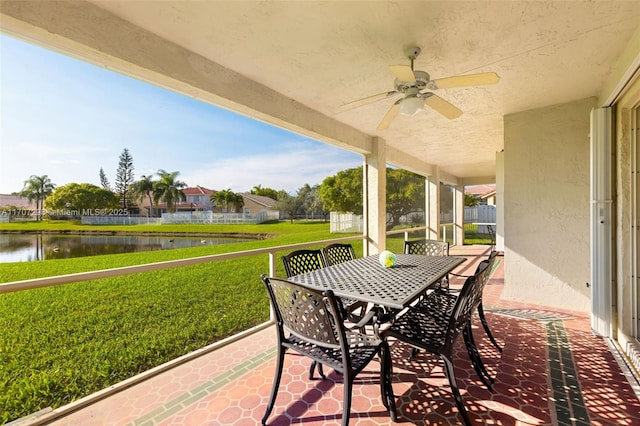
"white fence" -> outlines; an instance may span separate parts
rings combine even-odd
[[[330,233],[359,233],[363,232],[363,219],[362,215],[356,215],[352,213],[346,213],[330,212]],[[483,233],[488,233],[487,224],[496,224],[496,206],[490,205],[479,205],[481,206],[465,207],[464,214],[464,223],[478,223],[478,232]],[[420,213],[412,213],[410,219],[414,221],[424,220],[424,215],[420,216]],[[401,223],[406,223],[409,218],[402,218]],[[446,218],[441,218],[441,223],[448,223],[443,220]]]
[[[483,233],[488,233],[487,226],[486,224],[496,224],[496,205],[478,205],[480,206],[465,207],[464,216],[464,223],[478,223],[478,232]]]
[[[163,213],[161,218],[151,218],[139,216],[82,216],[81,223],[88,225],[118,225],[163,224],[257,224],[279,219],[279,211],[263,210],[254,215],[250,215],[243,213],[215,213],[211,211],[205,211],[173,213]]]
[[[81,224],[86,225],[137,225],[154,224],[158,225],[162,223],[160,218],[156,218],[141,216],[81,216]]]
[[[330,212],[330,233],[362,233],[364,229],[363,220],[363,216],[350,213],[346,213]],[[415,212],[401,217],[400,222],[401,224],[410,226],[415,225],[424,225],[424,212]],[[387,215],[388,222],[391,220],[391,216]]]
[[[330,212],[330,233],[362,233],[364,228],[363,227],[363,219],[362,215],[356,215],[352,213],[346,213]]]
[[[162,213],[162,224],[258,224],[270,221],[277,221],[279,218],[279,211],[269,210],[262,210],[255,215],[251,215],[243,213],[215,213],[211,211],[197,212],[173,213]]]

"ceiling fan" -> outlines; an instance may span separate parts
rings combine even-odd
[[[463,114],[461,110],[444,99],[432,93],[433,90],[470,86],[497,84],[500,76],[493,72],[456,76],[432,80],[429,74],[423,71],[413,70],[414,61],[421,52],[419,47],[412,46],[405,51],[412,65],[394,65],[389,67],[396,78],[394,82],[394,90],[370,96],[342,105],[339,110],[346,110],[400,94],[404,96],[395,102],[382,119],[377,128],[379,130],[387,129],[398,113],[409,116],[413,116],[428,106],[449,119],[454,119]]]

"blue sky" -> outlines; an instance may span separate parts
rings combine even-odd
[[[110,71],[0,34],[0,193],[7,194],[21,189],[25,180],[32,175],[47,175],[58,187],[70,182],[99,184],[99,169],[103,168],[110,182],[114,183],[120,155],[125,147],[132,154],[136,177],[153,174],[159,169],[180,172],[179,179],[191,186],[199,185],[216,190],[229,188],[236,192],[248,191],[256,185],[294,193],[305,184],[319,184],[324,178],[344,169],[362,165],[361,156],[245,117]]]

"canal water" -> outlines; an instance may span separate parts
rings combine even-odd
[[[160,250],[242,242],[250,240],[234,238],[198,237],[156,236],[104,235],[37,234],[36,234],[0,234],[0,263],[15,262],[23,262],[78,257]]]

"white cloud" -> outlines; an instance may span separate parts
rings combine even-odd
[[[357,155],[338,151],[330,147],[306,147],[288,152],[281,151],[263,155],[248,155],[214,161],[197,170],[182,172],[181,179],[191,186],[199,185],[212,189],[219,190],[229,188],[235,192],[247,191],[258,185],[278,190],[283,189],[290,193],[294,193],[305,184],[313,185],[321,183],[323,179],[336,173],[341,170],[359,166],[361,162]]]
[[[191,186],[200,185],[213,189],[230,188],[236,192],[247,191],[257,185],[295,193],[304,184],[314,185],[343,169],[360,166],[363,161],[360,156],[244,117],[72,59],[0,36],[2,40],[3,74],[0,118],[4,125],[0,127],[0,193],[19,191],[30,175],[47,175],[58,186],[73,182],[99,184],[99,171],[101,167],[113,184],[121,151],[127,147],[133,157],[136,180],[143,175],[155,175],[158,169],[180,172],[179,178]]]

